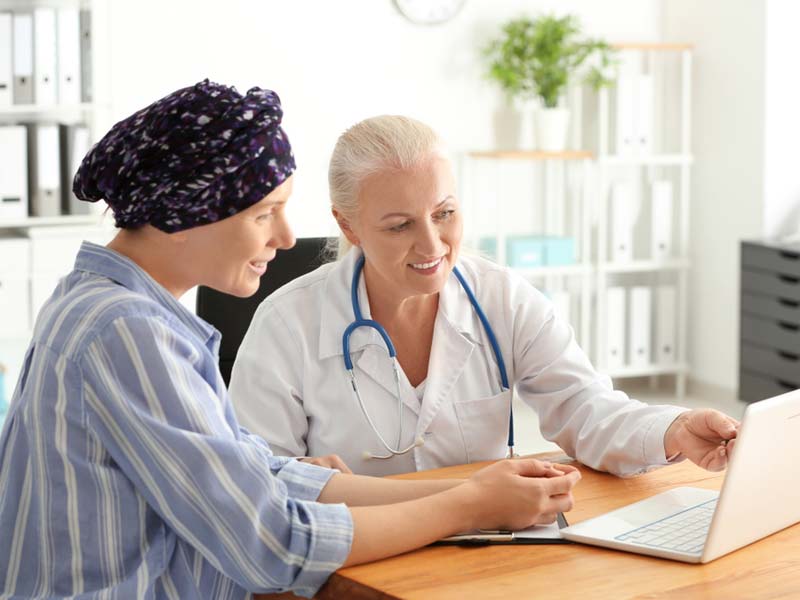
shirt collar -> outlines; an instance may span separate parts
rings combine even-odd
[[[161,285],[157,282],[143,269],[128,257],[106,247],[84,241],[75,260],[75,270],[89,272],[112,280],[126,288],[150,298],[172,314],[207,345],[211,341],[217,344],[221,334],[212,326],[195,315],[184,306]]]
[[[343,355],[342,337],[345,330],[354,320],[350,290],[356,262],[361,255],[359,248],[352,248],[329,273],[325,281],[319,343],[319,359]],[[437,319],[444,318],[451,324],[453,328],[474,343],[482,344],[482,336],[478,333],[481,327],[478,317],[456,277],[452,273],[440,295]],[[372,328],[360,327],[353,332],[350,339],[350,352],[354,353],[365,346],[373,344],[383,347],[384,343],[379,334]],[[371,312],[363,276],[358,287],[358,295],[363,318],[371,319]],[[461,271],[470,286],[475,289],[474,277],[471,269],[461,267]],[[459,261],[460,268],[463,261]]]

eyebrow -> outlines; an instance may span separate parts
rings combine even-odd
[[[413,216],[408,213],[398,212],[391,213],[387,213],[381,217],[380,222],[390,218],[399,217],[408,217]],[[455,198],[453,195],[448,195],[439,203],[434,207],[434,210],[438,209],[448,201]]]

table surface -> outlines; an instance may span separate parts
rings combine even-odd
[[[452,546],[432,546],[384,560],[339,570],[333,574],[316,597],[324,600],[412,598],[439,599],[533,597],[564,598],[800,598],[800,523],[705,565],[696,565],[577,544],[464,547]],[[575,523],[674,487],[685,485],[713,489],[721,488],[724,475],[706,472],[688,461],[631,478],[622,479],[581,466],[583,477],[574,490],[575,508],[565,516],[570,523]],[[488,463],[477,463],[395,476],[400,479],[463,478]],[[292,597],[269,595],[261,599]]]

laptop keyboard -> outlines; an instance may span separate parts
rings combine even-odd
[[[692,554],[698,554],[702,551],[716,506],[717,499],[713,499],[620,535],[615,539],[656,548]]]

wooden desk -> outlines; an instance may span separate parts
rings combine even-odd
[[[323,600],[344,600],[410,598],[438,599],[493,598],[673,598],[682,600],[696,598],[800,598],[800,524],[704,565],[694,565],[582,545],[504,546],[469,547],[435,546],[376,562],[340,570],[333,575],[316,597]],[[575,508],[565,516],[571,524],[680,485],[720,489],[723,475],[709,473],[687,462],[629,479],[622,479],[581,467],[583,477],[575,489]],[[486,462],[397,476],[403,479],[466,477]]]

